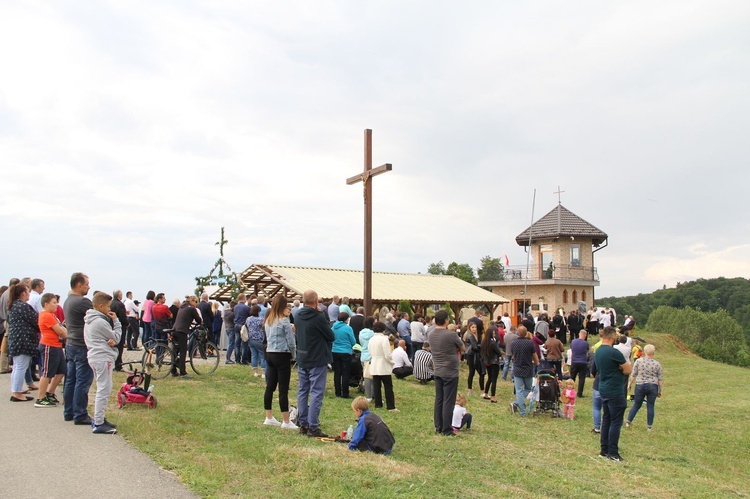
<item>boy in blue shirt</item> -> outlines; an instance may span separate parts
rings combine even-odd
[[[379,416],[369,411],[369,403],[366,398],[360,396],[354,399],[351,405],[353,411],[358,419],[358,423],[348,447],[351,450],[369,451],[386,455],[390,454],[395,443],[395,438],[387,426]]]

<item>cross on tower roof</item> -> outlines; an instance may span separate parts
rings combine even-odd
[[[558,186],[558,190],[552,193],[558,195],[558,203],[561,204],[561,193],[566,192],[566,191],[561,190],[559,184]]]

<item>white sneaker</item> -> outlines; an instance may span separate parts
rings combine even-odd
[[[266,378],[264,373],[263,375],[262,373],[261,378],[264,379]]]
[[[280,426],[283,424],[279,422],[279,421],[274,418],[276,417],[270,417],[272,418],[267,418],[265,419],[263,424],[265,425],[274,426]]]
[[[282,429],[295,430],[297,430],[299,427],[292,422],[291,421],[288,423],[283,423],[280,425]]]
[[[256,371],[254,374],[254,377],[258,377],[259,375]]]

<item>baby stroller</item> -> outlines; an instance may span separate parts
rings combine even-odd
[[[153,385],[150,385],[151,374],[139,373],[136,368],[129,375],[126,381],[122,386],[117,395],[117,404],[118,408],[122,408],[127,404],[146,404],[150,410],[157,406],[157,401],[155,397],[151,392]],[[145,388],[141,385],[145,382]]]
[[[560,394],[560,390],[554,369],[543,369],[538,371],[536,378],[536,385],[535,390],[538,390],[538,397],[533,414],[534,416],[550,411],[553,418],[562,418]]]
[[[351,370],[350,368],[349,386],[353,388],[356,387],[360,393],[365,393],[363,370],[361,362],[361,347],[357,343],[353,350]]]

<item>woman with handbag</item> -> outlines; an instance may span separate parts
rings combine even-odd
[[[481,359],[481,354],[477,339],[477,326],[474,322],[468,324],[468,328],[463,337],[463,340],[466,347],[465,356],[467,364],[469,368],[468,381],[468,388],[467,395],[472,395],[473,380],[475,372],[479,375],[479,383],[482,394],[482,398],[489,399],[485,392],[485,371],[484,364]]]
[[[11,376],[11,402],[32,401],[34,397],[29,397],[24,393],[23,386],[25,378],[29,383],[29,391],[38,389],[27,374],[32,357],[38,355],[38,338],[40,330],[38,324],[38,313],[32,306],[27,303],[29,299],[29,290],[24,284],[13,284],[8,291],[8,351],[13,360],[13,370]]]
[[[270,309],[266,313],[264,325],[266,340],[266,387],[264,395],[264,406],[266,417],[263,425],[279,426],[283,429],[295,430],[299,428],[290,419],[288,394],[291,375],[291,365],[296,356],[296,339],[289,318],[291,311],[288,307],[286,297],[282,294],[277,294],[273,299]],[[283,422],[276,420],[272,412],[273,395],[278,385],[279,392],[279,405]]]

